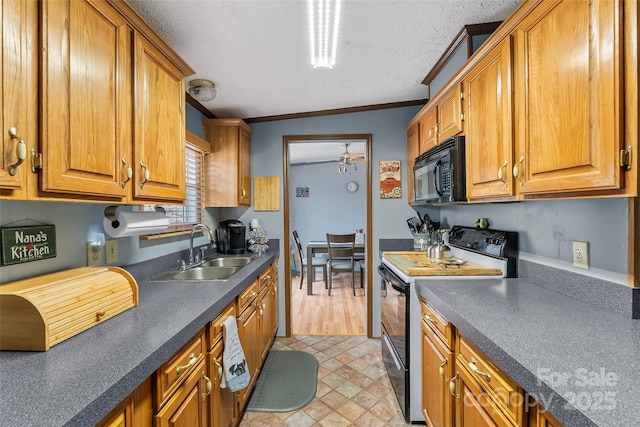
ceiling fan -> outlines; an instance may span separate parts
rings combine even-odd
[[[343,162],[348,164],[355,163],[364,163],[364,153],[352,153],[348,152],[348,148],[351,143],[341,143],[345,147],[345,151],[341,154],[339,158],[339,162]]]
[[[349,171],[349,166],[353,167],[352,168],[353,172],[357,172],[357,163],[364,163],[364,153],[349,153],[348,150],[350,143],[341,143],[345,148],[344,153],[340,154],[338,162],[338,170],[340,174],[345,173]]]

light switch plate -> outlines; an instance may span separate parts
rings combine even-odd
[[[98,266],[102,264],[102,251],[94,251],[94,247],[91,243],[87,243],[86,248],[87,246],[87,266]]]
[[[106,264],[110,264],[115,263],[118,261],[118,248],[117,241],[116,239],[106,240],[105,250],[106,254]]]

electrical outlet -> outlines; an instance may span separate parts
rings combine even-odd
[[[110,264],[115,263],[118,261],[118,248],[117,241],[116,239],[106,240],[105,250],[106,262],[106,264]]]
[[[102,251],[94,251],[95,246],[91,243],[87,243],[87,265],[90,266],[98,266],[102,264]]]
[[[588,242],[573,241],[573,265],[578,268],[589,269],[589,247]]]

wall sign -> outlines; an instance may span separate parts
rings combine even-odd
[[[379,162],[380,199],[402,198],[401,177],[400,160],[383,160]]]
[[[1,227],[2,265],[10,265],[34,261],[56,257],[56,238],[55,225],[34,225],[30,226]]]

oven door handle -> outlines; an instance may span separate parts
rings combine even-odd
[[[402,364],[401,363],[397,356],[393,347],[387,335],[383,333],[382,337],[384,342],[387,347],[398,370],[403,370]]]

